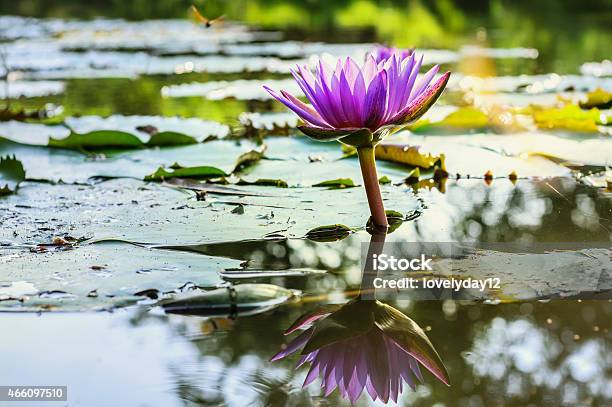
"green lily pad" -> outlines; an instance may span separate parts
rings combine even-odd
[[[140,139],[132,134],[118,131],[101,130],[83,134],[71,133],[68,137],[61,139],[50,138],[48,144],[49,147],[70,149],[79,150],[120,149],[144,148],[144,145]]]
[[[177,166],[170,170],[161,167],[153,173],[144,177],[144,181],[162,181],[166,179],[177,178],[208,179],[218,178],[228,176],[225,172],[215,167],[206,166],[192,167],[185,167]]]
[[[0,196],[10,194],[15,192],[21,182],[25,180],[26,174],[22,163],[13,156],[8,156],[4,157],[0,156]]]
[[[333,189],[352,188],[357,186],[351,178],[339,178],[332,180],[324,181],[313,185],[313,187],[328,187]]]
[[[380,178],[379,179],[379,184],[383,185],[387,185],[392,183],[392,181],[389,177],[385,176],[384,176]]]

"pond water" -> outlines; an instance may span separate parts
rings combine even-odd
[[[391,153],[377,157],[384,203],[401,220],[386,238],[388,243],[476,245],[471,254],[451,259],[462,278],[499,278],[502,286],[486,293],[445,296],[433,291],[433,299],[379,292],[376,297],[414,320],[433,344],[450,375],[450,388],[423,368],[424,382],[399,394],[398,406],[601,406],[612,404],[612,264],[612,146],[610,126],[609,13],[547,14],[493,2],[487,14],[439,1],[434,11],[414,1],[407,8],[357,0],[306,12],[303,4],[256,2],[227,8],[227,21],[207,29],[184,19],[132,21],[100,18],[93,20],[0,16],[1,63],[0,158],[0,356],[0,385],[68,385],[68,405],[197,405],[260,406],[350,405],[337,390],[326,396],[317,381],[302,389],[309,368],[296,368],[297,355],[270,362],[295,336],[282,335],[302,314],[350,302],[363,287],[361,257],[377,238],[366,231],[369,213],[357,157],[337,143],[315,143],[297,132],[297,119],[261,89],[262,84],[299,93],[288,72],[296,64],[312,65],[318,58],[350,56],[360,61],[380,41],[404,47],[419,45],[427,67],[436,64],[454,73],[441,100],[419,122],[387,139]],[[109,9],[107,15],[144,18],[136,9]],[[384,405],[364,392],[357,405]],[[387,26],[369,17],[373,12],[385,16]],[[284,16],[284,23],[273,22],[268,15]],[[29,12],[3,5],[5,12]]]

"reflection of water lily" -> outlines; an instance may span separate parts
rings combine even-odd
[[[409,56],[391,51],[389,58],[377,60],[377,54],[369,54],[361,66],[350,58],[339,59],[334,69],[321,60],[314,74],[304,65],[291,72],[310,103],[305,103],[286,91],[277,92],[265,86],[265,90],[297,114],[306,124],[298,128],[309,137],[322,141],[340,140],[344,143],[357,147],[367,195],[374,223],[384,228],[388,226],[380,193],[374,155],[374,147],[386,136],[420,117],[433,105],[444,89],[450,76],[449,71],[433,82],[439,66],[434,66],[418,81],[417,76],[423,60],[411,52]]]
[[[320,377],[325,395],[329,395],[337,387],[341,395],[354,403],[365,389],[373,400],[379,399],[386,403],[391,399],[396,402],[403,389],[404,381],[414,390],[416,381],[423,381],[419,366],[419,362],[440,380],[449,386],[448,374],[439,356],[421,328],[416,323],[399,311],[378,301],[355,300],[335,310],[325,309],[301,317],[286,331],[286,335],[308,325],[313,324],[290,343],[287,347],[272,358],[273,361],[283,358],[302,349],[298,367],[307,362],[312,364],[303,386],[310,384],[315,378]]]

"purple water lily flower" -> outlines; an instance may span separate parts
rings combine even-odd
[[[384,60],[388,59],[395,55],[402,60],[410,56],[414,51],[414,49],[402,49],[393,47],[389,47],[382,45],[378,45],[372,53],[377,63],[379,63]]]
[[[421,117],[436,101],[444,89],[450,76],[449,71],[434,81],[439,68],[435,65],[421,79],[417,78],[423,59],[413,52],[407,55],[390,51],[390,56],[377,61],[377,54],[368,54],[363,65],[358,64],[351,58],[339,59],[334,69],[321,60],[314,74],[305,66],[299,66],[291,72],[310,104],[306,104],[291,94],[282,90],[278,93],[267,86],[263,87],[275,98],[297,114],[306,124],[298,127],[304,134],[316,140],[325,141],[337,140],[357,148],[369,204],[374,224],[386,229],[388,225],[378,183],[374,153],[374,147],[386,136]]]
[[[392,52],[390,57],[377,62],[375,54],[369,54],[362,67],[349,57],[338,60],[335,68],[331,68],[324,61],[320,61],[314,74],[305,66],[299,66],[291,72],[311,105],[304,103],[289,93],[281,90],[280,94],[266,86],[263,86],[270,94],[297,114],[307,125],[299,128],[307,135],[320,140],[331,140],[342,139],[357,130],[366,129],[374,133],[386,126],[399,126],[415,120],[424,114],[440,95],[450,76],[449,71],[432,83],[439,69],[437,65],[430,69],[420,80],[416,79],[424,57],[417,57],[415,52],[406,57]]]
[[[396,309],[377,301],[355,300],[335,310],[325,308],[299,318],[285,333],[289,334],[309,325],[314,324],[299,335],[283,350],[271,358],[272,362],[281,359],[301,350],[301,357],[298,362],[297,367],[309,362],[311,366],[304,383],[306,387],[319,376],[325,397],[337,388],[341,396],[355,403],[365,389],[373,400],[379,399],[385,403],[391,400],[396,403],[405,383],[415,391],[417,382],[423,382],[423,377],[419,368],[419,363],[424,366],[441,381],[449,385],[448,373],[438,355],[421,328],[416,323]]]

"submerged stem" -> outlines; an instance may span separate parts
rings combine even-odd
[[[383,203],[379,185],[376,167],[375,158],[374,146],[369,146],[365,147],[359,147],[357,149],[365,188],[373,223],[375,226],[386,231],[388,227],[388,223]]]

